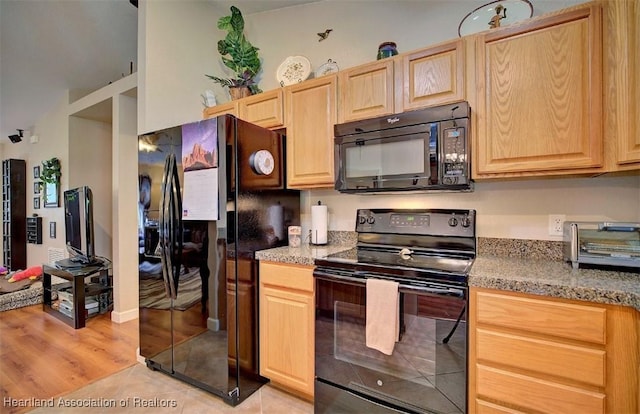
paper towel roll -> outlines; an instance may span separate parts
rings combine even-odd
[[[284,233],[284,207],[280,204],[268,207],[267,212],[267,225],[273,228],[274,234],[279,240],[285,240]]]
[[[317,205],[311,206],[311,243],[317,245],[322,245],[327,243],[328,210],[326,205],[321,205]]]

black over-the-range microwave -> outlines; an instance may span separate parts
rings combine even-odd
[[[335,189],[345,193],[374,193],[392,191],[473,191],[473,183],[470,177],[470,108],[468,102],[461,101],[456,103],[433,107],[381,117],[335,125],[335,162],[336,176]]]

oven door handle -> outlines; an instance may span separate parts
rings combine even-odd
[[[422,282],[422,285],[414,285],[399,283],[399,293],[417,293],[464,298],[466,297],[466,289],[449,286],[438,285],[427,282]],[[354,277],[342,275],[330,274],[317,269],[312,273],[315,278],[322,280],[344,282],[357,285],[365,286],[367,277]]]

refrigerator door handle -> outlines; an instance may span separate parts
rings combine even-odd
[[[171,179],[170,191],[171,191],[169,208],[171,216],[170,227],[171,225],[171,234],[170,241],[171,243],[170,258],[172,266],[172,280],[170,280],[170,286],[172,286],[172,298],[175,299],[177,298],[182,259],[183,239],[182,204],[181,191],[177,163],[174,155],[173,157],[173,164],[170,171]]]
[[[156,254],[161,257],[161,261],[162,275],[165,288],[166,297],[171,298],[170,279],[170,271],[169,262],[170,260],[167,256],[167,240],[169,228],[168,227],[168,192],[167,190],[169,183],[170,160],[171,156],[166,157],[163,173],[159,211],[159,240]]]

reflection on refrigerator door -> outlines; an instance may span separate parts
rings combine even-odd
[[[153,143],[159,151],[139,152],[139,174],[149,176],[151,184],[151,203],[142,215],[143,223],[139,231],[141,239],[139,271],[140,351],[149,368],[163,372],[222,397],[228,403],[234,405],[239,402],[238,382],[234,366],[229,367],[225,267],[217,268],[226,254],[226,233],[224,222],[204,221],[182,221],[181,182],[184,178],[181,162],[182,126],[154,133]],[[217,184],[210,189],[217,192]]]
[[[139,150],[139,174],[149,176],[151,201],[139,214],[140,259],[139,270],[140,294],[140,351],[149,368],[161,371],[219,396],[232,406],[242,401],[267,381],[259,375],[258,322],[258,267],[254,257],[255,250],[286,245],[285,228],[289,225],[299,225],[299,192],[284,190],[284,164],[283,137],[271,131],[241,121],[232,116],[223,116],[192,125],[170,128],[140,137],[141,141],[156,150]],[[191,167],[196,164],[199,154],[183,154],[183,130],[202,130],[202,135],[217,139],[217,151],[202,160],[217,165],[217,183],[197,191],[216,191],[218,198],[218,221],[210,221],[183,219],[180,232],[180,183],[184,201],[185,176],[195,170],[183,172],[182,161],[186,159]],[[247,164],[253,153],[265,150],[272,152],[277,161],[272,176],[257,176]],[[175,163],[165,162],[165,157],[175,155]]]

